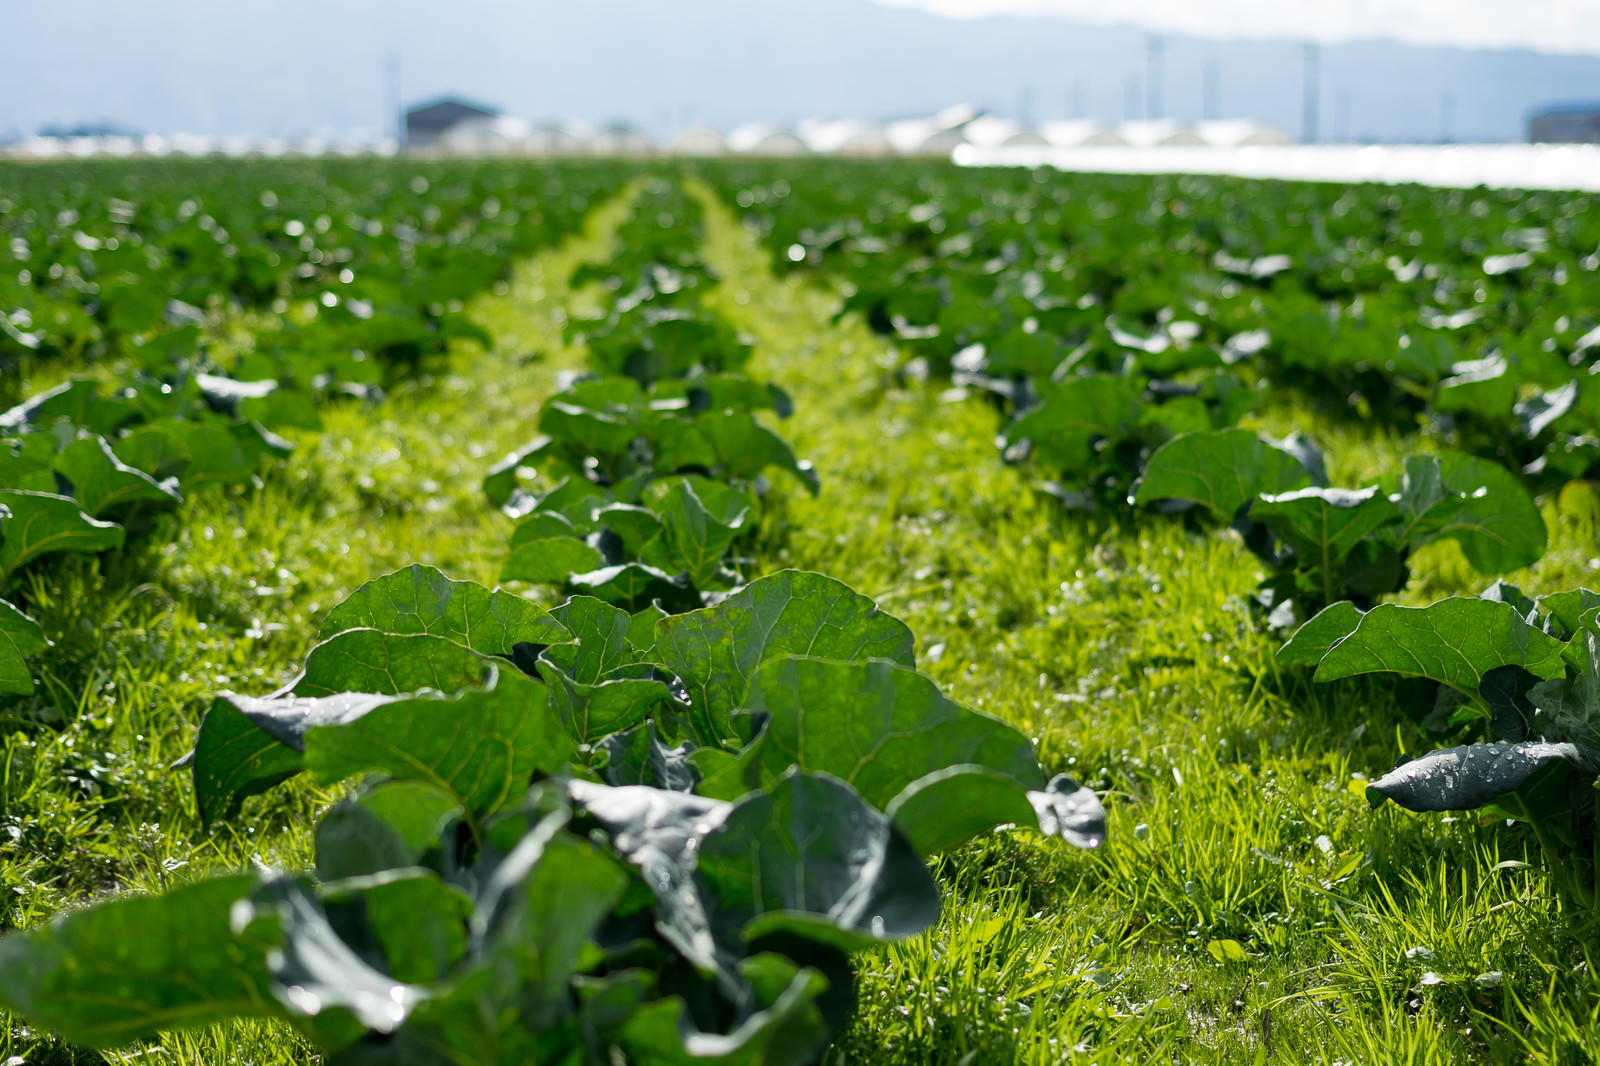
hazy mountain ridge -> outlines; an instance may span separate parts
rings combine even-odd
[[[457,92],[532,119],[634,120],[660,138],[696,122],[723,128],[761,119],[789,122],[812,115],[877,119],[926,112],[963,100],[1013,115],[1027,103],[1034,120],[1084,116],[1114,122],[1146,112],[1146,33],[1013,14],[963,21],[856,0],[689,0],[669,7],[647,0],[594,0],[580,5],[474,0],[404,12],[375,0],[282,0],[270,24],[241,10],[200,0],[158,0],[130,9],[83,0],[59,0],[8,13],[20,42],[0,65],[0,131],[30,132],[42,125],[99,120],[146,130],[285,135],[379,129],[390,124],[384,75],[387,56],[401,57],[401,92],[406,102]],[[1545,103],[1600,95],[1600,58],[1420,47],[1380,41],[1327,46],[1321,50],[1320,136],[1380,140],[1515,140],[1524,137],[1526,112]],[[1209,41],[1173,36],[1165,39],[1161,110],[1186,122],[1204,117],[1206,64],[1216,63],[1219,114],[1260,119],[1298,136],[1302,129],[1303,46],[1291,41]]]

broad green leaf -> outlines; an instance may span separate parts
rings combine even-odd
[[[573,778],[562,785],[577,814],[601,826],[614,850],[637,869],[656,900],[656,926],[661,935],[691,963],[705,972],[720,971],[731,977],[713,936],[708,910],[693,880],[695,857],[703,835],[730,813],[733,804],[689,793],[634,786],[611,787]]]
[[[613,468],[641,434],[643,428],[632,413],[591,409],[568,402],[563,397],[547,402],[541,412],[539,429],[569,455],[569,463],[576,467],[585,457],[593,457],[606,469]]]
[[[702,590],[711,586],[733,541],[743,529],[743,513],[732,522],[725,523],[709,514],[690,485],[684,480],[674,487],[657,509],[662,529],[642,550],[642,561],[670,573],[686,573],[691,584]]]
[[[321,893],[322,909],[331,916],[330,926],[354,925],[357,919],[381,956],[380,972],[403,985],[420,985],[444,979],[468,954],[468,928],[474,901],[459,888],[449,884],[428,870],[391,868],[374,876],[327,886]],[[291,925],[290,935],[297,933]]]
[[[215,698],[200,725],[191,762],[197,805],[202,821],[208,824],[236,813],[243,799],[266,791],[301,771],[306,731],[317,725],[354,719],[395,698],[391,695],[343,693],[323,698],[272,697],[256,698],[227,694]]]
[[[583,540],[571,535],[526,540],[512,546],[499,575],[502,581],[518,580],[531,583],[564,586],[573,576],[591,572],[605,565],[605,556]]]
[[[609,736],[595,746],[607,753],[608,759],[601,772],[607,783],[614,786],[642,785],[658,789],[683,792],[694,791],[700,775],[690,757],[694,751],[688,743],[671,748],[659,738],[653,721]]]
[[[622,543],[624,551],[630,556],[638,558],[646,543],[662,531],[662,521],[651,509],[635,505],[616,503],[602,508],[595,513],[594,521],[615,533]],[[571,572],[594,569],[601,564],[597,563],[576,569]],[[513,556],[518,545],[515,535],[512,542]]]
[[[563,670],[548,659],[541,659],[537,670],[549,686],[552,706],[560,716],[568,732],[581,743],[593,743],[611,734],[638,726],[672,695],[667,678],[650,664],[636,664],[617,668],[591,684],[576,682]]]
[[[517,472],[519,468],[526,466],[531,455],[537,454],[548,442],[548,438],[541,437],[522,449],[509,454],[490,469],[483,482],[483,489],[491,504],[498,508],[504,506],[511,498],[517,487]]]
[[[884,809],[891,821],[905,836],[917,854],[927,857],[941,854],[1007,823],[1027,825],[1037,823],[1037,814],[1025,790],[1018,788],[1015,779],[987,767],[967,764],[950,766],[930,773],[904,787]]]
[[[433,567],[415,564],[365,584],[328,614],[319,628],[319,639],[325,640],[349,629],[368,628],[396,634],[427,634],[451,639],[485,655],[509,656],[517,643],[550,644],[569,639],[565,629],[534,603],[504,591],[488,589],[470,581],[453,581]]]
[[[50,493],[0,490],[0,579],[43,554],[67,551],[91,554],[123,546],[125,533],[120,525],[95,519],[84,513],[74,499]]]
[[[550,815],[516,845],[495,868],[480,891],[471,930],[472,942],[481,968],[494,977],[509,973],[517,977],[517,985],[498,992],[526,1012],[524,1021],[537,1030],[567,1010],[567,985],[582,952],[625,888],[628,877],[616,861],[587,841],[553,829],[565,826],[566,813]]]
[[[122,505],[141,501],[168,504],[181,502],[182,497],[171,482],[159,482],[149,475],[120,461],[102,437],[80,438],[65,446],[55,459],[54,469],[71,484],[73,496],[88,515],[98,516]]]
[[[695,881],[706,898],[714,934],[721,943],[732,944],[786,931],[848,951],[917,934],[934,924],[939,914],[939,892],[922,861],[884,815],[866,804],[851,788],[834,778],[792,770],[768,792],[756,793],[736,803],[721,822],[704,834],[697,850]]]
[[[428,634],[393,634],[374,629],[354,629],[337,634],[314,647],[307,659],[305,670],[293,685],[293,695],[304,697],[322,697],[350,693],[374,693],[394,695],[428,689],[445,692],[482,685],[488,676],[489,661],[464,645],[447,638]]]
[[[1329,582],[1333,582],[1339,565],[1362,539],[1399,518],[1399,509],[1376,488],[1350,490],[1312,487],[1287,493],[1262,495],[1250,505],[1249,518],[1265,525]]]
[[[1412,811],[1464,811],[1478,809],[1535,782],[1546,773],[1573,770],[1586,766],[1582,753],[1574,744],[1534,741],[1518,743],[1496,742],[1474,744],[1435,751],[1402,764],[1367,787],[1367,795],[1375,807],[1387,798]]]
[[[1600,631],[1589,625],[1580,628],[1564,648],[1563,655],[1570,667],[1565,677],[1539,681],[1527,688],[1526,698],[1532,708],[1527,727],[1527,735],[1548,739],[1575,742],[1589,752],[1600,752]]]
[[[1468,561],[1481,573],[1497,575],[1531,565],[1542,556],[1547,544],[1547,530],[1538,507],[1513,475],[1498,464],[1455,453],[1438,456],[1414,456],[1407,459],[1397,498],[1408,542],[1414,547],[1442,538],[1456,539]]]
[[[495,670],[485,687],[372,705],[363,715],[315,725],[305,735],[305,766],[323,785],[361,773],[382,772],[393,779],[422,781],[450,794],[473,815],[494,811],[525,792],[534,774],[560,771],[576,753],[576,745],[551,705],[544,686],[509,668]]]
[[[810,463],[797,460],[791,448],[782,438],[747,414],[711,412],[692,419],[666,419],[657,430],[657,467],[662,473],[699,468],[724,474],[733,479],[751,480],[768,468],[774,467],[792,474],[802,482],[813,497],[820,492],[820,481]]]
[[[44,650],[50,645],[37,622],[7,601],[0,599],[0,692],[27,696],[33,692],[32,676],[24,657]]]
[[[656,656],[688,686],[701,743],[717,743],[734,735],[731,714],[742,702],[751,676],[762,661],[798,654],[856,663],[877,657],[914,669],[913,636],[904,623],[880,611],[870,599],[821,574],[790,570],[757,580],[713,607],[663,619],[657,626]]]
[[[185,489],[214,485],[244,485],[249,483],[258,465],[259,458],[248,439],[242,440],[227,428],[213,423],[172,422],[164,424],[165,431],[179,440],[188,457],[178,477],[180,486]]]
[[[552,611],[551,615],[570,635],[563,647],[547,649],[546,655],[575,681],[584,684],[595,684],[604,674],[636,661],[627,638],[633,620],[628,613],[594,597],[575,596]]]
[[[400,984],[357,951],[334,926],[320,899],[298,880],[284,877],[267,882],[236,913],[236,917],[277,926],[283,930],[282,945],[269,956],[275,993],[286,1013],[324,1049],[336,1052],[360,1039],[364,1030],[387,1034],[398,1028],[425,993],[419,988]],[[375,880],[371,887],[380,887],[384,880]]]
[[[698,601],[686,583],[654,567],[634,562],[594,570],[569,576],[566,584],[574,591],[631,610],[637,610],[657,600],[679,608]]]
[[[628,1054],[628,1061],[664,1066],[805,1066],[818,1060],[828,1041],[831,1029],[819,1005],[830,983],[815,969],[796,967],[789,959],[769,954],[741,960],[741,976],[753,984],[752,965],[769,959],[781,960],[786,981],[774,1001],[749,1014],[728,1034],[700,1031],[688,1016],[683,998],[675,996],[646,1003],[631,1012],[618,1031],[619,1044]]]
[[[1032,441],[1034,457],[1054,470],[1074,472],[1087,468],[1094,457],[1094,443],[1097,438],[1119,439],[1127,435],[1138,420],[1144,388],[1144,380],[1124,375],[1103,374],[1069,379],[1052,390],[1041,405],[1020,416],[1002,431],[1002,445],[1008,447],[1025,440]]]
[[[1366,673],[1388,672],[1438,681],[1475,698],[1483,674],[1498,666],[1518,665],[1540,678],[1560,677],[1564,671],[1563,644],[1526,622],[1511,605],[1475,598],[1453,597],[1420,609],[1383,604],[1363,616],[1352,633],[1329,648],[1313,678],[1320,683]]]
[[[1355,630],[1364,614],[1349,601],[1340,601],[1326,607],[1298,628],[1291,638],[1277,650],[1276,659],[1281,666],[1315,666],[1320,663],[1330,648]]]
[[[93,411],[98,400],[98,387],[94,382],[83,379],[73,379],[30,398],[12,408],[0,413],[0,434],[10,435],[23,433],[31,426],[42,426],[64,418],[75,427],[93,428],[98,432],[107,432],[91,425]]]
[[[132,897],[70,912],[49,925],[0,939],[0,1003],[37,1025],[60,1033],[75,1044],[107,1049],[174,1028],[190,1028],[242,1017],[263,1017],[283,1014],[272,990],[267,956],[281,944],[276,922],[234,925],[233,912],[259,886],[255,876],[233,876],[186,885],[161,896]]]
[[[1280,494],[1308,486],[1314,478],[1302,461],[1281,445],[1246,429],[1228,429],[1185,434],[1165,444],[1152,455],[1132,500],[1135,504],[1167,499],[1187,500],[1202,504],[1224,521],[1231,521],[1241,508],[1258,496]]]
[[[657,604],[652,603],[636,612],[631,616],[627,639],[641,657],[647,657],[654,649],[656,627],[660,620],[670,615]]]
[[[443,790],[421,781],[385,781],[340,800],[321,817],[315,828],[316,873],[319,880],[327,882],[419,865],[421,858],[441,845],[441,835],[448,824],[464,812],[458,800]]]
[[[1555,638],[1565,640],[1570,639],[1583,626],[1585,616],[1600,606],[1600,594],[1585,588],[1581,588],[1540,596],[1535,605],[1548,619],[1544,627]]]
[[[772,781],[795,765],[808,772],[825,772],[850,784],[869,803],[883,811],[903,789],[934,771],[962,763],[982,766],[1009,778],[1019,792],[1045,785],[1029,740],[1008,723],[963,708],[944,697],[935,683],[915,671],[883,659],[854,663],[789,656],[765,660],[751,675],[742,708],[754,715],[767,717],[762,763]]]
[[[163,422],[136,428],[116,440],[112,445],[114,454],[124,463],[158,479],[181,476],[189,463],[192,453],[189,443],[172,429],[170,423]]]

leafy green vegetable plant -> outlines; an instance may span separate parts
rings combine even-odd
[[[1253,552],[1270,568],[1263,584],[1263,602],[1272,609],[1274,625],[1282,629],[1344,598],[1363,608],[1405,585],[1409,556],[1421,546],[1444,538],[1456,541],[1470,564],[1481,573],[1495,575],[1530,565],[1543,554],[1548,538],[1541,513],[1514,476],[1494,463],[1457,453],[1408,457],[1401,474],[1360,489],[1327,488],[1320,455],[1303,440],[1276,442],[1241,428],[1184,434],[1154,453],[1132,499],[1137,503],[1173,500],[1199,505],[1240,532]]]
[[[1027,739],[1010,726],[952,703],[914,668],[911,632],[864,597],[823,575],[789,571],[753,582],[717,605],[641,626],[617,607],[579,596],[548,613],[523,599],[414,566],[371,582],[331,612],[299,678],[268,698],[220,695],[201,724],[192,766],[200,810],[210,819],[233,815],[240,801],[304,770],[324,782],[360,782],[317,823],[314,873],[237,875],[186,885],[163,895],[108,902],[0,942],[0,1002],[78,1042],[106,1048],[165,1029],[245,1016],[282,1018],[340,1063],[517,1063],[529,1061],[799,1063],[814,1062],[851,1009],[850,951],[918,934],[938,917],[940,895],[922,860],[1000,825],[1029,825],[1084,848],[1103,842],[1105,815],[1095,795],[1062,776],[1046,782]]]
[[[1483,739],[1405,759],[1366,789],[1375,806],[1389,800],[1412,811],[1482,811],[1486,817],[1513,819],[1531,826],[1564,894],[1587,909],[1600,907],[1597,878],[1600,753],[1600,595],[1583,588],[1531,599],[1513,587],[1499,583],[1479,598],[1450,598],[1419,609],[1386,604],[1364,613],[1347,604],[1334,605],[1313,620],[1279,652],[1280,662],[1316,664],[1316,681],[1331,681],[1362,674],[1387,673],[1439,683],[1442,689],[1427,717],[1441,731],[1467,726]]]

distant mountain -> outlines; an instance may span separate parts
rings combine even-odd
[[[407,102],[455,91],[528,118],[633,119],[659,138],[698,122],[724,128],[755,120],[794,121],[807,116],[885,118],[928,112],[960,100],[1038,120],[1083,116],[1109,122],[1144,116],[1148,100],[1146,33],[1039,17],[1003,16],[959,21],[860,0],[590,0],[461,0],[449,5],[393,0],[281,0],[267,9],[199,0],[151,0],[139,5],[105,5],[97,0],[56,0],[7,13],[13,40],[31,42],[0,63],[0,122],[29,129],[96,119],[149,130],[282,135],[379,129],[393,123],[386,109],[385,59],[397,54]],[[1321,49],[1318,129],[1323,140],[1515,140],[1524,138],[1527,112],[1550,101],[1600,97],[1600,58],[1420,47],[1374,40]],[[1166,37],[1160,67],[1160,111],[1184,121],[1198,120],[1210,109],[1224,117],[1254,117],[1299,137],[1303,126],[1304,48],[1293,41],[1218,42]]]

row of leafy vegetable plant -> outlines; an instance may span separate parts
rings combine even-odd
[[[1012,415],[1001,442],[1013,461],[1030,455],[1067,504],[1080,507],[1120,503],[1139,467],[1162,442],[1184,431],[1225,428],[1262,402],[1265,385],[1293,389],[1328,413],[1432,433],[1453,448],[1515,468],[1538,490],[1600,471],[1600,219],[1589,196],[1561,193],[1268,183],[1216,177],[1068,175],[913,164],[866,166],[836,161],[705,166],[701,170],[768,240],[778,269],[822,270],[846,284],[846,304],[905,350],[910,373],[937,373],[991,396]]]
[[[1046,490],[1074,509],[1128,504],[1206,517],[1237,532],[1266,573],[1257,597],[1270,627],[1293,634],[1276,656],[1283,669],[1311,668],[1318,683],[1377,673],[1405,679],[1398,696],[1426,735],[1463,743],[1408,757],[1368,788],[1375,805],[1389,799],[1414,811],[1472,811],[1529,825],[1565,899],[1585,909],[1600,906],[1595,790],[1600,784],[1599,595],[1582,588],[1532,598],[1498,581],[1479,598],[1452,597],[1421,609],[1382,602],[1406,587],[1411,555],[1429,543],[1452,539],[1476,571],[1495,576],[1533,565],[1546,550],[1546,525],[1528,487],[1548,489],[1598,473],[1600,226],[1588,198],[1558,194],[1272,185],[1205,178],[1105,178],[906,167],[899,172],[825,163],[813,174],[746,166],[707,172],[769,240],[779,269],[822,268],[845,284],[844,312],[857,311],[911,353],[910,372],[939,372],[998,401],[1011,415],[998,440],[1006,459],[1042,466]],[[1343,413],[1437,434],[1457,448],[1407,458],[1402,469],[1363,487],[1329,487],[1323,456],[1302,436],[1278,442],[1237,425],[1275,389],[1290,385]]]
[[[464,333],[490,339],[459,314],[458,300],[504,276],[508,253],[526,253],[576,230],[592,198],[621,182],[618,167],[584,167],[525,173],[457,164],[445,168],[371,163],[364,199],[356,200],[358,171],[307,163],[257,171],[226,163],[0,169],[0,190],[23,199],[0,212],[0,228],[10,232],[22,298],[73,307],[98,322],[93,339],[101,364],[0,414],[0,694],[28,696],[34,689],[32,661],[50,642],[21,600],[24,570],[49,554],[99,555],[163,527],[163,517],[192,492],[252,485],[266,466],[293,450],[283,433],[320,430],[319,402],[346,396],[375,398],[388,367]],[[163,301],[182,303],[193,290],[224,300],[273,299],[321,291],[300,320],[306,330],[260,331],[255,348],[226,355],[212,348],[200,323],[159,311]],[[61,331],[37,333],[25,347],[42,348],[48,336],[64,352],[77,318],[60,308],[50,313]],[[218,184],[203,208],[194,199],[172,204],[207,178]],[[156,308],[142,318],[118,307],[122,295]],[[195,225],[208,234],[205,256],[192,248]],[[118,192],[148,199],[144,206],[117,197]],[[438,183],[446,194],[420,199]],[[271,190],[281,179],[288,203]],[[292,182],[319,177],[309,188]]]
[[[456,336],[478,337],[479,331],[460,314],[462,301],[504,279],[508,264],[570,234],[591,200],[621,186],[629,171],[612,162],[531,167],[503,161],[335,160],[206,160],[0,164],[0,241],[7,265],[0,273],[0,368],[64,358],[77,365],[119,356],[159,372],[172,348],[193,346],[220,314],[252,314],[249,348],[227,369],[240,380],[277,380],[282,387],[315,394],[343,384],[383,385],[386,367],[412,365]],[[182,334],[150,350],[148,342],[172,333]]]
[[[616,294],[604,317],[574,326],[588,338],[592,365],[539,412],[540,439],[486,477],[488,497],[516,519],[505,577],[573,593],[553,610],[416,565],[368,583],[326,616],[301,675],[270,697],[218,696],[201,725],[191,763],[198,806],[208,822],[235,816],[242,801],[305,771],[323,783],[361,782],[317,822],[314,874],[217,877],[158,896],[112,901],[0,943],[0,1001],[77,1041],[106,1047],[171,1027],[251,1015],[286,1019],[339,1063],[651,1062],[806,1063],[818,1058],[853,1002],[849,952],[922,932],[938,917],[939,893],[925,860],[998,826],[1028,825],[1084,848],[1102,843],[1106,818],[1096,795],[1064,776],[1047,779],[1027,738],[1008,724],[957,705],[916,669],[913,633],[866,597],[823,575],[789,570],[747,582],[750,515],[771,490],[765,470],[785,471],[814,493],[818,478],[755,413],[787,407],[781,391],[738,374],[751,352],[696,296],[713,278],[697,256],[696,204],[665,182],[644,189],[615,261],[588,272]]]

